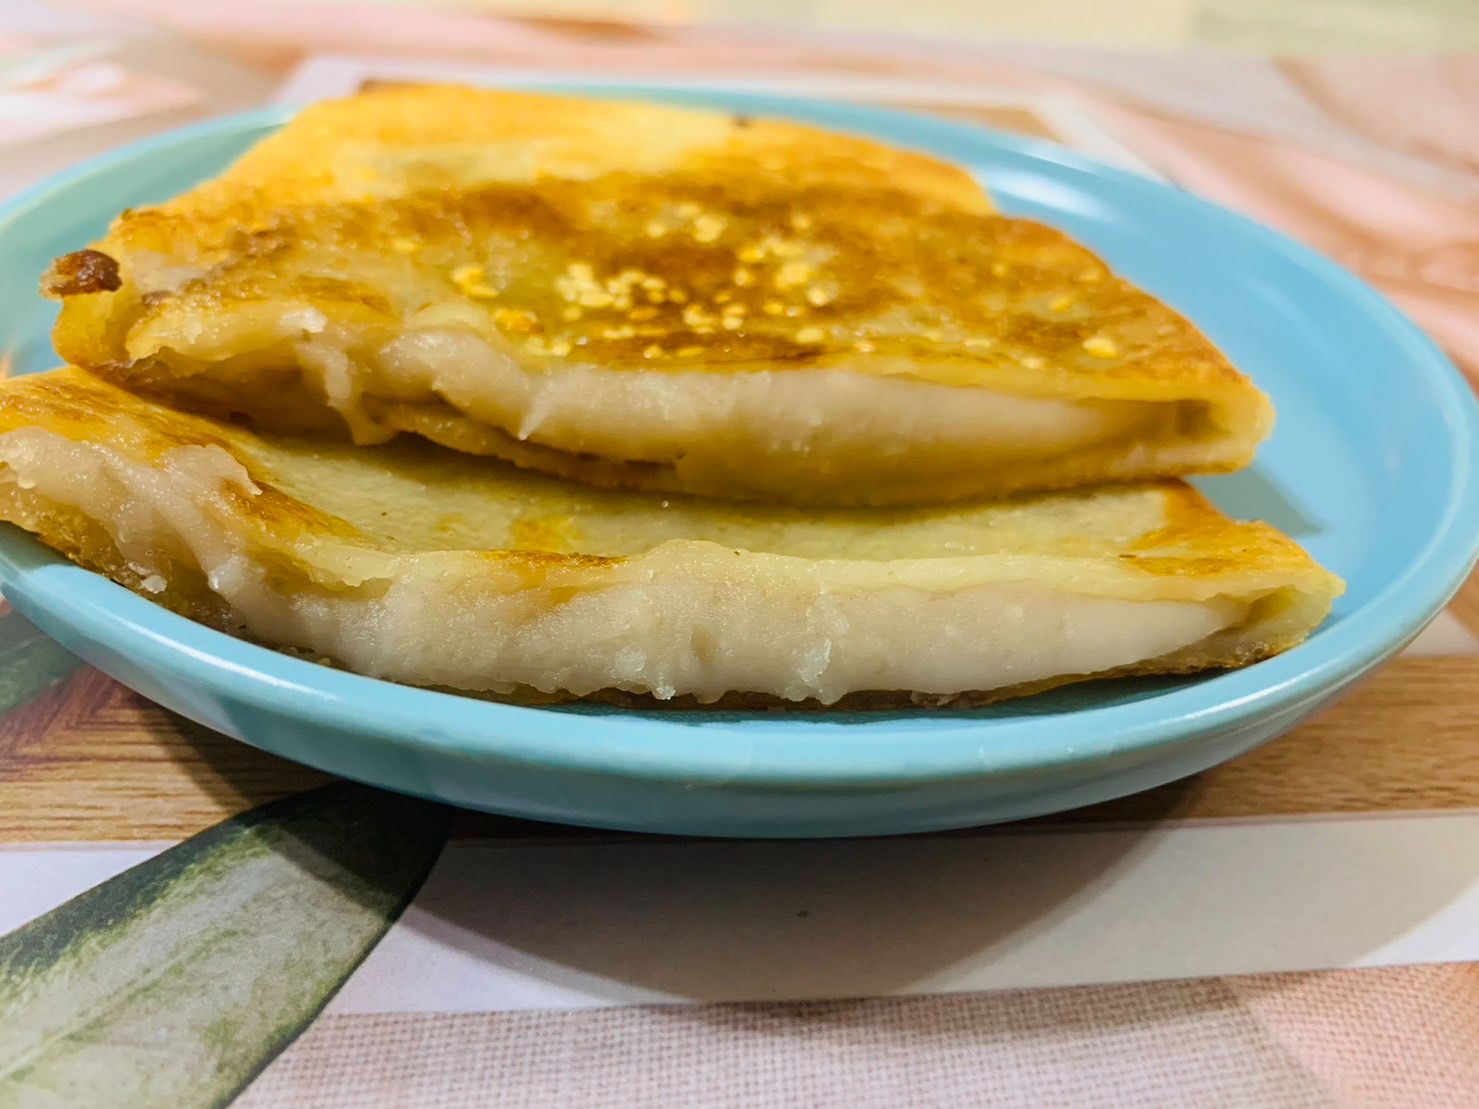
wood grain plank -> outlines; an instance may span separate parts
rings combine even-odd
[[[329,777],[277,758],[172,714],[87,667],[66,683],[0,720],[0,842],[177,840],[256,805],[327,782]]]
[[[92,670],[86,670],[0,721],[0,842],[176,840],[256,804],[322,783],[324,776],[202,728],[153,705]],[[1166,819],[1217,819],[1479,808],[1479,656],[1397,659],[1347,697],[1280,740],[1209,772],[1143,794],[1031,822],[1026,826],[1143,823]],[[457,822],[463,836],[632,838],[468,813]]]
[[[1041,818],[1045,822],[1097,823],[1165,819],[1217,819],[1340,813],[1372,813],[1479,808],[1479,656],[1399,658],[1368,678],[1347,696],[1286,735],[1242,757],[1180,782],[1058,816]]]
[[[1475,570],[1465,582],[1449,606],[1448,611],[1452,612],[1463,626],[1476,636],[1479,636],[1479,570]]]

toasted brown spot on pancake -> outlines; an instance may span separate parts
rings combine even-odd
[[[93,249],[82,249],[57,258],[43,277],[40,288],[45,295],[59,297],[116,291],[122,284],[118,262],[106,253]]]

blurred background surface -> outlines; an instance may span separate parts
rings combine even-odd
[[[1467,50],[1479,46],[1479,0],[1047,0],[1025,4],[1022,0],[374,0],[382,4],[476,10],[528,17],[722,23],[930,35],[943,33],[992,39],[1049,42],[1113,48],[1181,50],[1195,47],[1258,52],[1391,52]]]
[[[1020,0],[359,0],[360,5],[421,8],[556,20],[594,20],[689,24],[695,23],[926,36],[997,41],[1040,42],[1132,50],[1181,51],[1192,49],[1263,53],[1365,53],[1452,52],[1479,49],[1479,0],[1047,0],[1025,3]],[[16,30],[31,14],[53,28],[68,8],[87,13],[89,20],[108,8],[120,13],[207,10],[214,5],[193,0],[0,0],[0,33]],[[303,0],[294,7],[329,6],[338,0]]]

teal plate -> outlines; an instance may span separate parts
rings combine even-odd
[[[1403,646],[1442,608],[1472,566],[1479,541],[1475,448],[1479,417],[1470,389],[1434,345],[1384,299],[1339,267],[1269,230],[1175,189],[1039,144],[967,125],[853,106],[738,95],[604,87],[593,92],[708,104],[803,119],[930,151],[976,171],[1008,212],[1045,220],[1090,245],[1120,272],[1187,314],[1274,398],[1279,426],[1249,471],[1200,483],[1225,512],[1275,523],[1349,584],[1326,623],[1301,647],[1243,670],[1199,677],[1095,683],[979,710],[874,713],[629,711],[597,706],[528,709],[404,687],[317,666],[228,637],[186,620],[62,560],[13,528],[0,528],[0,581],[13,605],[73,652],[162,705],[270,752],[354,779],[465,806],[547,820],[648,831],[739,836],[817,836],[896,833],[974,825],[1048,813],[1145,789],[1217,764],[1283,732]],[[226,118],[129,147],[48,181],[0,210],[0,343],[18,373],[50,368],[52,307],[35,295],[37,276],[51,258],[95,238],[120,208],[163,199],[214,173],[285,119],[283,111]]]

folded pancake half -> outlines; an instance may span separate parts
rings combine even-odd
[[[446,445],[602,485],[819,504],[910,503],[1241,467],[1272,424],[1269,402],[1185,318],[1114,275],[1090,252],[1047,226],[997,215],[970,174],[926,156],[795,124],[641,104],[450,88],[397,88],[312,107],[217,178],[163,205],[124,212],[98,244],[56,260],[43,287],[64,302],[54,339],[63,358],[157,397],[281,430],[337,428],[368,444],[410,431]]]
[[[0,386],[0,517],[24,527],[73,559],[192,617],[267,643],[312,652],[365,674],[468,691],[532,690],[580,696],[616,691],[712,701],[733,693],[790,700],[936,703],[1030,692],[1096,675],[1174,672],[1248,664],[1298,643],[1322,620],[1341,583],[1266,524],[1230,522],[1179,481],[1129,484],[1022,499],[924,508],[811,510],[594,489],[416,442],[361,448],[251,432],[154,405],[77,369],[15,379]]]

